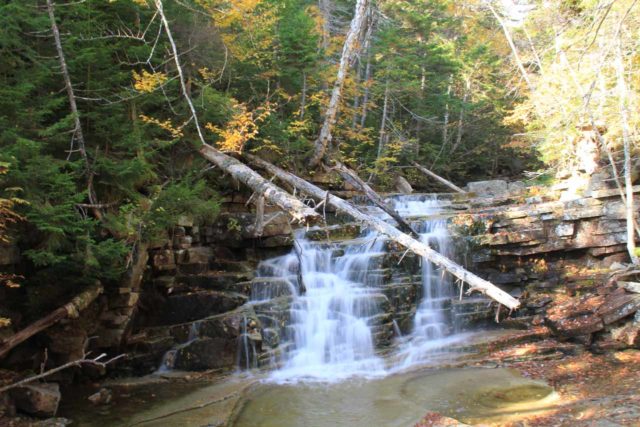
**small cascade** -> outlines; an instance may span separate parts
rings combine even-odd
[[[258,356],[255,341],[251,335],[257,333],[253,330],[253,326],[249,323],[253,321],[248,320],[246,316],[243,316],[241,329],[241,333],[238,338],[238,349],[237,353],[238,357],[237,365],[239,369],[248,370],[258,367]]]
[[[302,378],[333,380],[356,374],[366,375],[382,371],[382,361],[375,356],[374,338],[371,323],[381,311],[380,305],[387,299],[375,289],[381,279],[372,266],[382,253],[383,240],[370,233],[359,239],[329,242],[322,240],[317,241],[306,239],[304,231],[299,231],[296,237],[296,250],[291,254],[263,263],[260,268],[261,275],[268,273],[278,276],[290,285],[291,297],[290,320],[284,331],[285,338],[291,343],[282,356],[282,369],[274,373],[274,379],[284,381]],[[280,294],[276,288],[282,284],[272,277],[268,289],[255,294],[256,298],[276,297]]]
[[[411,333],[402,340],[400,352],[400,357],[404,359],[401,366],[406,367],[424,361],[436,350],[448,344],[451,339],[444,339],[450,332],[450,321],[447,314],[451,300],[452,288],[449,277],[444,271],[423,258],[422,263],[422,296],[415,315]],[[400,215],[412,221],[414,227],[420,236],[420,240],[447,257],[452,257],[451,245],[446,218],[437,215],[441,212],[440,202],[435,198],[429,198],[421,200],[403,199],[394,199],[394,207]]]
[[[200,322],[195,322],[190,325],[188,337],[186,342],[176,345],[165,353],[162,358],[160,365],[156,371],[156,373],[164,373],[169,372],[173,370],[175,366],[176,357],[179,350],[185,347],[190,344],[198,338],[199,334],[200,326]]]

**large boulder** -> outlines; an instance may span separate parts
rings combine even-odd
[[[17,409],[30,415],[46,418],[55,416],[57,412],[61,396],[58,383],[47,383],[45,384],[29,384],[19,387],[10,390],[10,394],[14,401]]]
[[[191,342],[177,351],[175,358],[175,368],[185,370],[201,370],[225,368],[233,367],[237,361],[236,353],[238,348],[237,341],[224,338],[211,338],[207,337],[197,339]]]
[[[213,315],[230,311],[238,307],[247,302],[248,298],[244,295],[232,292],[224,292],[207,290],[192,292],[170,296],[167,300],[158,324],[174,324],[193,321]]]
[[[502,180],[489,180],[485,181],[481,181],[473,182],[468,183],[467,187],[469,192],[474,193],[479,196],[496,196],[504,194],[508,192],[508,185],[506,181]]]

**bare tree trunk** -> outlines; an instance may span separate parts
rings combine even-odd
[[[358,112],[360,99],[359,90],[361,85],[362,77],[362,65],[360,60],[358,60],[358,65],[356,73],[356,77],[355,86],[356,92],[354,96],[352,107],[353,110],[352,129],[356,128],[358,121]]]
[[[343,178],[346,181],[363,192],[366,197],[375,205],[381,209],[397,222],[400,228],[404,231],[417,238],[418,234],[404,218],[403,218],[387,203],[365,182],[353,171],[340,162],[336,161],[333,169],[337,170]]]
[[[528,74],[519,55],[516,47],[514,43],[510,32],[504,21],[494,8],[492,4],[492,0],[489,0],[485,2],[487,6],[500,25],[510,47],[515,60],[517,66],[530,91],[533,91],[533,86],[530,79]]]
[[[98,283],[89,287],[75,297],[68,303],[52,312],[43,318],[38,320],[15,334],[0,342],[0,360],[4,357],[15,347],[31,337],[53,325],[62,319],[67,318],[77,318],[80,312],[87,308],[103,291],[103,286]]]
[[[411,163],[419,170],[425,174],[435,179],[441,183],[457,192],[462,193],[467,193],[459,187],[442,177],[441,177],[433,172],[422,166],[416,162]]]
[[[448,136],[449,116],[449,102],[447,101],[445,108],[443,128],[442,137],[443,141],[442,142],[443,149],[447,144],[449,140]],[[449,83],[447,89],[447,100],[449,99],[451,94],[452,86],[453,75],[449,75]]]
[[[465,79],[465,86],[462,104],[460,108],[459,118],[457,128],[456,140],[451,149],[450,154],[453,154],[461,144],[464,128],[464,121],[465,105],[469,98],[471,90],[471,77],[467,76]]]
[[[315,168],[323,159],[327,148],[332,140],[332,131],[335,124],[342,94],[345,79],[354,56],[358,50],[359,43],[359,39],[362,33],[366,22],[367,10],[370,6],[369,0],[357,0],[354,16],[349,30],[344,43],[336,79],[325,115],[323,125],[318,138],[315,143],[315,150],[309,162],[310,168]]]
[[[370,43],[367,52],[367,60],[365,68],[364,85],[364,92],[361,106],[360,123],[360,127],[364,128],[366,121],[368,109],[369,96],[370,92],[371,80],[371,60]]]
[[[622,130],[624,158],[624,177],[626,197],[626,214],[627,236],[627,248],[631,260],[633,264],[640,264],[640,259],[636,253],[634,223],[634,197],[633,193],[630,133],[628,118],[627,93],[627,88],[625,80],[625,72],[620,37],[616,41],[616,51],[615,66],[617,78],[617,85],[619,101],[619,106],[622,125]]]
[[[238,181],[243,183],[256,192],[275,204],[290,215],[294,220],[305,223],[313,223],[320,220],[321,216],[296,198],[282,190],[236,159],[225,154],[206,143],[193,103],[188,94],[177,48],[171,32],[169,24],[163,9],[162,0],[155,0],[155,5],[170,43],[174,60],[178,73],[183,95],[187,103],[202,146],[199,151],[202,156],[213,163]]]
[[[386,140],[387,135],[386,128],[388,118],[389,90],[389,81],[387,80],[385,84],[385,88],[383,106],[382,116],[380,124],[379,135],[379,140],[378,144],[376,162],[379,160],[382,155],[383,150]],[[371,177],[368,179],[371,180]]]
[[[423,243],[400,231],[388,223],[364,213],[359,210],[350,203],[336,196],[330,194],[324,190],[253,155],[245,154],[245,158],[254,165],[261,168],[274,175],[280,180],[288,183],[306,194],[319,200],[326,200],[328,204],[338,211],[346,213],[357,221],[365,223],[378,232],[386,236],[391,240],[401,245],[441,267],[470,286],[469,292],[480,292],[511,309],[517,309],[520,305],[519,301],[493,284],[468,271]]]
[[[70,77],[62,45],[59,29],[56,22],[55,13],[55,7],[52,0],[47,0],[47,9],[49,17],[57,54],[70,106],[74,121],[74,132],[72,137],[77,143],[78,149],[85,164],[85,172],[87,176],[87,183],[88,197],[90,204],[98,204],[93,185],[93,174],[90,162],[87,153],[85,140],[79,112],[74,91]],[[99,219],[102,215],[98,208],[92,210]]]
[[[303,82],[301,98],[300,111],[300,120],[304,119],[305,111],[306,107],[307,85],[307,78],[306,71],[303,71]]]

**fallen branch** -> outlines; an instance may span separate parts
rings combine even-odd
[[[99,361],[107,356],[104,353],[93,359],[88,359],[86,353],[82,358],[69,362],[57,367],[33,376],[24,379],[6,386],[0,387],[0,394],[14,388],[22,386],[29,383],[49,376],[68,368],[76,366],[89,365],[101,367],[105,367],[109,364],[125,356],[125,354],[122,354],[115,357],[104,362]]]
[[[335,161],[335,166],[332,168],[339,172],[343,179],[358,189],[373,203],[394,219],[402,230],[417,238],[418,234],[404,218],[403,218],[388,204],[365,182],[353,171],[340,162]]]
[[[462,193],[467,193],[459,187],[444,178],[441,177],[433,172],[422,166],[416,162],[412,162],[413,166],[417,168],[418,170],[431,177],[435,179],[446,186],[457,192]]]
[[[86,289],[75,297],[68,303],[52,312],[45,317],[31,324],[25,328],[1,342],[0,351],[0,359],[4,357],[15,347],[29,338],[53,325],[64,318],[75,318],[79,317],[79,313],[85,309],[103,292],[103,288],[101,284],[97,283]]]
[[[378,232],[386,236],[393,241],[403,246],[433,263],[443,268],[456,277],[469,284],[471,288],[486,295],[510,309],[517,309],[521,303],[516,299],[496,286],[468,271],[461,266],[421,242],[402,232],[388,223],[362,212],[350,203],[336,196],[330,194],[326,196],[326,192],[320,188],[255,156],[245,153],[245,158],[254,165],[274,175],[279,179],[297,188],[301,191],[317,199],[323,199],[327,197],[327,203],[338,211],[342,211],[356,220],[367,224]]]

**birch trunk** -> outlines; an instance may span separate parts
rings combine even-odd
[[[294,220],[303,223],[313,223],[319,221],[321,217],[317,212],[303,204],[300,200],[282,190],[236,159],[220,151],[206,143],[194,105],[188,93],[177,48],[171,32],[169,24],[163,9],[162,0],[155,0],[155,5],[170,43],[174,61],[178,72],[181,87],[184,98],[187,103],[202,146],[199,151],[202,156],[236,179],[267,199],[289,214]]]
[[[315,150],[309,162],[309,167],[314,168],[321,162],[325,155],[327,148],[332,140],[332,131],[336,121],[342,95],[342,91],[346,76],[354,56],[358,50],[359,46],[359,38],[363,31],[366,22],[367,10],[370,5],[369,0],[357,0],[355,11],[351,24],[344,43],[336,79],[325,115],[323,125],[318,138],[315,143]]]
[[[330,194],[324,190],[253,155],[245,154],[245,158],[255,166],[261,168],[274,175],[279,179],[288,183],[304,193],[319,200],[326,200],[327,204],[335,209],[348,215],[357,221],[365,223],[378,232],[386,236],[390,239],[443,268],[456,277],[470,285],[469,292],[480,292],[511,309],[517,309],[520,305],[519,301],[493,284],[475,275],[421,242],[402,232],[388,223],[364,213],[348,202],[336,196]]]

